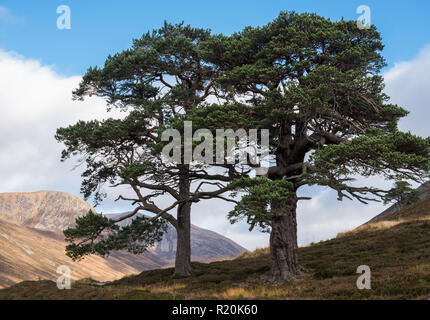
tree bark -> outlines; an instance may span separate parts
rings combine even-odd
[[[177,243],[174,276],[190,276],[192,271],[191,260],[191,202],[186,202],[179,205],[177,211],[177,224],[176,228],[177,234]],[[181,199],[189,199],[190,191],[190,184],[188,174],[188,168],[184,166],[181,171],[179,185],[179,195]]]
[[[286,201],[286,203],[272,203],[272,211],[274,215],[271,222],[270,247],[270,264],[271,262],[270,274],[271,280],[277,282],[282,282],[286,280],[295,280],[297,275],[300,274],[300,267],[298,263],[297,227],[296,215],[297,201],[297,196],[293,196]]]
[[[192,270],[191,263],[191,221],[190,217],[191,209],[191,203],[186,203],[178,208],[177,229],[176,227],[177,235],[177,245],[176,252],[175,269],[174,276],[187,276],[191,275]]]

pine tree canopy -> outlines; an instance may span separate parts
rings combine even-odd
[[[103,184],[130,186],[137,196],[133,198],[119,197],[137,207],[130,216],[147,211],[155,217],[139,220],[127,229],[119,229],[114,225],[119,222],[93,216],[80,220],[76,228],[67,232],[71,255],[76,258],[86,253],[103,253],[120,247],[135,251],[135,242],[148,242],[159,237],[165,220],[177,227],[182,224],[168,212],[205,199],[219,198],[236,203],[236,208],[228,215],[232,223],[245,218],[252,227],[257,226],[269,232],[277,212],[285,206],[295,207],[298,189],[303,186],[321,185],[335,189],[340,200],[347,198],[364,202],[383,200],[388,191],[373,186],[356,184],[356,177],[377,175],[389,180],[421,181],[427,177],[430,167],[430,139],[399,131],[398,121],[409,114],[404,108],[389,102],[389,98],[384,92],[384,81],[381,71],[385,65],[382,40],[375,26],[360,30],[355,21],[333,21],[317,15],[282,12],[275,20],[261,27],[248,27],[230,36],[212,34],[209,30],[169,24],[134,41],[132,48],[108,57],[103,67],[90,68],[74,93],[76,99],[94,95],[105,99],[110,108],[119,108],[127,113],[124,119],[81,122],[67,128],[58,129],[56,138],[66,146],[61,159],[80,154],[88,166],[83,175],[82,191],[85,197],[94,196],[97,201],[103,199]],[[254,164],[168,164],[159,152],[167,143],[160,138],[165,129],[176,129],[183,133],[185,121],[192,121],[194,130],[205,128],[215,136],[216,129],[268,129],[271,159],[266,176],[253,178]],[[160,208],[156,201],[160,197],[166,196],[172,201]],[[227,192],[244,195],[239,201],[222,195]]]
[[[429,166],[430,139],[398,131],[398,121],[409,113],[402,107],[389,103],[389,98],[384,92],[384,81],[380,70],[386,65],[382,56],[383,44],[375,26],[368,29],[358,29],[355,21],[332,21],[314,14],[299,14],[292,12],[283,12],[273,22],[261,27],[249,27],[229,37],[223,36],[208,40],[204,43],[212,61],[225,71],[217,82],[234,93],[235,99],[240,105],[236,117],[227,112],[225,122],[229,118],[246,119],[250,128],[269,128],[272,159],[266,182],[242,179],[230,186],[246,192],[236,209],[229,214],[232,223],[245,217],[252,227],[265,221],[265,228],[269,228],[274,213],[269,211],[274,202],[279,202],[278,180],[290,182],[286,188],[295,194],[300,187],[306,185],[318,185],[327,186],[337,191],[339,200],[345,198],[356,199],[364,203],[381,200],[388,191],[367,185],[361,186],[354,181],[360,176],[368,177],[378,175],[391,180],[423,181],[428,176]],[[207,113],[219,114],[218,107],[208,107]],[[292,195],[288,192],[284,192],[284,202]]]

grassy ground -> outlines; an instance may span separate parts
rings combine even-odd
[[[0,291],[0,299],[230,299],[426,299],[430,297],[430,199],[425,199],[381,222],[370,224],[340,235],[335,239],[299,249],[299,260],[307,272],[298,283],[286,283],[282,285],[263,283],[257,280],[268,270],[268,250],[260,250],[242,255],[235,260],[218,262],[207,264],[193,263],[194,272],[192,277],[181,279],[172,279],[172,269],[155,270],[124,278],[104,287],[93,286],[89,280],[73,282],[71,290],[58,290],[55,283],[48,281],[24,282]],[[369,265],[372,271],[372,289],[360,291],[356,286],[357,277],[356,270],[359,265]]]

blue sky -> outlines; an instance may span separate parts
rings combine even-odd
[[[379,0],[365,1],[326,0],[322,1],[298,0],[260,0],[176,1],[166,0],[162,2],[141,0],[105,1],[50,0],[28,1],[18,0],[0,2],[0,192],[28,192],[42,190],[64,191],[80,196],[80,169],[72,171],[77,159],[60,163],[61,146],[54,138],[56,128],[73,124],[79,120],[107,118],[105,102],[94,98],[82,102],[72,101],[71,95],[88,67],[103,64],[106,57],[129,47],[133,39],[163,24],[164,20],[175,23],[183,21],[194,26],[212,29],[214,33],[230,34],[248,25],[262,25],[271,21],[283,10],[294,10],[300,12],[314,12],[334,20],[345,19],[355,20],[360,16],[356,12],[360,5],[370,6],[372,22],[379,28],[386,46],[383,54],[389,65],[384,71],[386,90],[392,101],[411,111],[410,116],[401,122],[400,128],[424,136],[430,136],[429,118],[430,84],[430,2],[424,0],[394,1]],[[313,200],[299,203],[298,214],[299,245],[329,238],[358,226],[381,212],[384,207],[380,204],[363,205],[352,201],[337,202],[335,192],[322,188],[304,190]],[[257,231],[250,233],[246,223],[230,225],[225,216],[232,208],[232,204],[216,200],[201,202],[193,207],[192,223],[223,234],[249,249],[267,246],[268,236]],[[131,209],[128,204],[113,201],[117,196],[116,191],[109,187],[109,198],[98,209],[104,212],[124,212]],[[57,30],[57,8],[60,4],[71,7],[71,30]]]
[[[367,5],[371,8],[372,21],[381,31],[386,48],[384,54],[390,66],[397,62],[412,59],[420,48],[430,42],[430,18],[430,2],[423,0],[395,1],[378,0],[374,1],[366,0],[352,1],[338,0],[314,1],[306,0],[268,0],[264,1],[246,0],[238,0],[198,1],[194,0],[178,1],[167,0],[163,1],[132,0],[116,1],[111,0],[99,1],[54,0],[32,1],[0,1],[0,7],[6,7],[9,15],[12,19],[0,19],[0,48],[15,51],[28,58],[38,59],[44,64],[54,66],[56,71],[64,76],[83,74],[89,66],[101,64],[108,55],[129,47],[132,39],[138,37],[143,33],[158,27],[166,20],[170,22],[178,22],[183,21],[194,26],[209,28],[215,32],[229,34],[248,25],[262,25],[275,18],[281,10],[294,10],[300,12],[313,12],[337,20],[343,17],[347,19],[357,19],[359,15],[355,12],[359,5]],[[57,16],[56,9],[60,5],[69,5],[72,13],[72,30],[57,30],[56,25]]]

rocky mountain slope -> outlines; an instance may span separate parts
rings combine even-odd
[[[192,225],[191,230],[191,241],[192,261],[206,262],[231,258],[237,256],[247,250],[229,239],[219,234],[212,231],[200,228],[196,226]],[[174,262],[176,251],[176,231],[170,224],[161,242],[158,243],[148,251],[153,253],[158,257],[170,263]],[[129,213],[122,213],[124,214],[106,215],[114,220]],[[122,225],[126,225],[130,223],[132,219],[128,219],[122,222]]]
[[[32,193],[6,193],[0,194],[0,219],[23,226],[30,227],[40,230],[50,231],[61,234],[63,230],[72,225],[77,217],[84,215],[90,210],[96,211],[93,207],[83,200],[75,196],[61,192],[40,191]]]
[[[101,281],[110,281],[131,274],[147,270],[164,267],[172,264],[174,260],[176,243],[176,235],[173,229],[169,230],[162,241],[153,248],[142,255],[133,255],[126,252],[114,252],[106,259],[95,256],[88,257],[80,262],[74,262],[65,255],[65,243],[62,231],[74,224],[76,218],[85,214],[94,208],[86,202],[78,197],[66,193],[49,191],[30,193],[8,193],[0,194],[0,288],[5,287],[24,280],[55,279],[59,276],[56,272],[59,265],[66,265],[71,268],[73,279],[80,279],[88,277]],[[203,262],[234,257],[246,250],[234,242],[216,233],[193,226],[192,237],[193,260]]]

